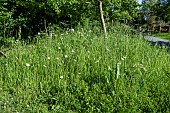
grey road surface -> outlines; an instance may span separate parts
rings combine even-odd
[[[156,42],[164,42],[168,43],[170,41],[156,37],[152,36],[144,36],[145,39],[149,41]]]
[[[163,46],[168,50],[166,51],[170,51],[170,41],[168,40],[162,39],[157,37],[146,35],[144,35],[144,39],[145,39],[151,43],[155,45],[155,44],[159,46],[161,49]]]

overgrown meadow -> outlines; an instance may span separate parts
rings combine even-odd
[[[165,113],[170,113],[170,55],[165,50],[151,45],[143,39],[141,35],[132,34],[128,27],[122,25],[122,27],[115,27],[108,29],[107,39],[101,34],[99,29],[95,27],[91,28],[80,28],[68,30],[61,32],[58,30],[53,31],[53,36],[43,36],[37,35],[37,40],[35,44],[25,44],[21,42],[14,42],[12,49],[6,52],[7,58],[0,57],[0,113],[37,113],[39,112],[44,113],[54,112],[59,113],[66,112],[71,113],[86,112],[97,113],[101,112],[114,113],[120,112],[129,113],[140,113],[147,112],[156,113],[160,112]]]

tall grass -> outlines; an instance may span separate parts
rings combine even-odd
[[[37,44],[31,44],[27,45],[19,42],[15,43],[15,48],[7,52],[7,58],[0,57],[0,111],[5,113],[18,112],[28,113],[33,112],[79,112],[127,112],[133,113],[140,112],[170,112],[170,66],[170,55],[165,50],[161,50],[151,46],[138,35],[132,35],[127,26],[120,27],[109,28],[107,39],[98,33],[98,28],[70,30],[63,33],[62,32],[54,31],[55,35],[52,39],[48,37],[44,37],[44,39],[38,40]]]

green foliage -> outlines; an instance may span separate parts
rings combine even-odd
[[[135,19],[133,18],[137,16],[137,8],[138,4],[136,0],[128,0],[120,1],[114,0],[113,2],[109,2],[110,6],[111,4],[111,8],[112,9],[106,10],[111,13],[109,16],[113,17],[111,18],[118,21],[123,20],[127,20],[125,21],[131,20]]]
[[[25,38],[32,37],[38,33],[39,32],[45,30],[47,31],[48,26],[55,24],[63,28],[73,28],[79,24],[84,24],[84,20],[87,18],[91,21],[100,21],[99,5],[99,1],[93,0],[21,0],[2,0],[0,1],[1,7],[1,17],[0,22],[2,23],[0,26],[0,30],[3,31],[0,35],[4,37],[4,38],[11,37],[20,38],[24,39]],[[110,1],[112,0],[104,0],[103,2],[103,6],[105,14],[105,17],[107,17],[107,20],[124,21],[132,20],[135,16],[137,5],[137,4],[136,0],[122,1],[116,0]],[[116,10],[112,10],[109,5],[109,4],[113,4],[115,9]]]
[[[8,30],[11,30],[13,28],[14,22],[13,24],[13,19],[11,17],[13,13],[9,11],[7,11],[9,10],[3,7],[0,7],[0,32],[1,30],[0,35],[1,36],[5,37],[4,38],[8,36],[7,32],[8,34]]]
[[[166,22],[167,23],[169,22],[170,18],[170,14],[168,12],[170,9],[170,1],[168,0],[143,0],[142,5],[143,3],[142,8],[142,10],[148,18],[151,16],[157,16],[157,20]]]
[[[170,85],[169,73],[170,65],[169,66],[170,56],[166,51],[158,49],[149,45],[140,36],[131,34],[130,28],[122,24],[121,27],[111,27],[108,31],[108,37],[104,38],[98,34],[100,30],[97,26],[87,27],[89,29],[84,29],[81,27],[74,30],[69,30],[61,33],[60,30],[53,31],[55,34],[52,39],[49,37],[42,37],[45,39],[38,40],[36,44],[25,45],[25,43],[17,42],[12,50],[6,52],[7,58],[0,57],[0,112],[18,112],[22,113],[29,112],[43,112],[41,113],[54,112],[117,112],[133,113],[140,112],[170,112],[170,103],[169,101],[170,93],[169,89]],[[37,38],[41,36],[42,35],[38,35]]]

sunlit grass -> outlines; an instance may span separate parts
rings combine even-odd
[[[7,58],[0,57],[0,111],[3,112],[60,112],[135,112],[170,112],[170,106],[169,102],[170,92],[169,88],[170,86],[170,67],[169,69],[170,56],[165,50],[161,50],[151,46],[140,37],[136,35],[132,35],[126,26],[121,27],[117,27],[108,30],[108,37],[104,38],[103,36],[99,35],[98,31],[83,29],[72,30],[61,33],[56,31],[52,40],[50,37],[45,37],[37,42],[36,44],[16,44],[14,49],[11,50],[6,53]]]

